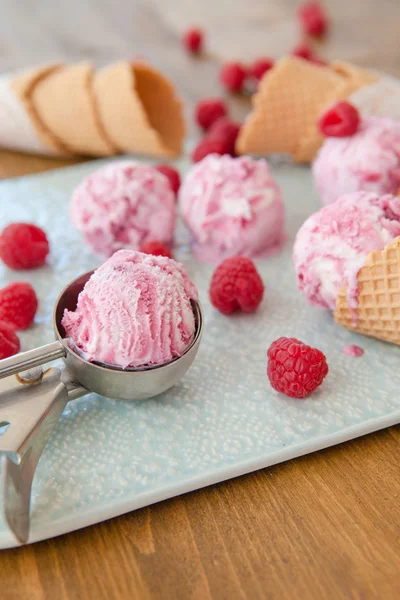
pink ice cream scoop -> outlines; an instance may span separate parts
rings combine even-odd
[[[65,311],[62,321],[67,337],[87,361],[111,364],[123,368],[162,364],[182,355],[191,343],[195,330],[195,323],[191,300],[198,300],[198,292],[182,265],[169,258],[149,255],[129,250],[120,250],[95,271],[79,295],[75,311]]]
[[[254,160],[249,157],[233,158],[227,155],[222,156],[211,154],[191,168],[181,188],[179,199],[183,218],[193,237],[193,247],[196,255],[200,260],[208,262],[219,261],[233,255],[252,257],[263,255],[279,246],[283,240],[284,206],[280,189],[272,177],[267,162],[263,160]]]
[[[400,186],[400,122],[385,118],[369,117],[362,120],[359,130],[352,137],[332,137],[326,139],[314,161],[312,167],[314,183],[324,205],[330,204],[343,194],[362,190],[376,193],[381,195],[387,193],[396,194]]]
[[[380,196],[367,192],[358,192],[341,196],[336,202],[323,208],[308,218],[298,232],[294,246],[293,257],[299,287],[311,304],[335,310],[338,291],[348,284],[348,299],[350,307],[356,308],[358,289],[357,274],[371,251],[380,250],[400,235],[400,198],[389,195]]]
[[[108,258],[116,251],[123,248],[139,249],[141,244],[151,240],[156,240],[168,245],[172,243],[176,215],[174,195],[166,177],[152,166],[132,161],[110,162],[84,179],[73,193],[70,206],[70,218],[72,223],[83,235],[86,241],[95,253]]]

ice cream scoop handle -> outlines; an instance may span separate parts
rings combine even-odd
[[[67,355],[65,349],[62,343],[56,341],[54,342],[16,355],[6,359],[0,360],[0,379],[29,370],[46,363],[51,362],[59,358],[63,358]]]

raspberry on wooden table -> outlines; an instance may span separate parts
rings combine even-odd
[[[222,66],[220,73],[220,80],[225,89],[233,93],[239,92],[242,90],[245,79],[247,75],[247,71],[245,67],[241,63],[237,62],[229,62]]]
[[[24,223],[15,223],[7,226],[0,235],[0,259],[9,267],[16,270],[36,268],[43,265],[49,252],[49,243],[45,232],[40,228],[32,224]]]
[[[183,36],[183,43],[185,47],[190,53],[195,54],[200,53],[203,47],[204,35],[202,30],[198,28],[194,27],[186,31]]]
[[[311,347],[294,338],[281,337],[272,343],[268,350],[268,359],[267,374],[272,387],[279,392],[293,398],[304,398],[320,386],[322,382],[328,373],[328,367],[325,355],[319,350]]]
[[[20,351],[20,342],[18,336],[16,335],[14,327],[11,324],[4,321],[0,321],[0,360],[7,358],[16,354]]]
[[[160,164],[156,166],[157,170],[168,178],[170,186],[175,195],[177,195],[181,184],[180,175],[178,171],[169,164]]]
[[[328,20],[324,9],[320,2],[314,1],[308,1],[310,2],[305,2],[298,8],[298,18],[305,33],[311,36],[320,37],[326,33],[328,26]]]
[[[209,293],[212,304],[216,308],[223,314],[228,315],[238,310],[248,313],[254,312],[258,307],[262,300],[264,293],[264,284],[252,260],[248,258],[240,256],[235,256],[224,260],[216,269],[213,274],[210,285]]]
[[[261,80],[264,75],[267,71],[271,70],[274,65],[274,60],[269,58],[259,58],[250,65],[248,69],[248,75],[255,78],[257,81]]]
[[[207,139],[219,139],[223,140],[226,145],[227,151],[225,152],[235,157],[235,145],[240,129],[240,124],[233,121],[227,117],[223,117],[214,123],[209,130],[207,134]]]
[[[0,320],[10,323],[15,329],[20,330],[27,329],[33,322],[38,306],[38,300],[34,289],[28,282],[14,282],[9,284],[0,290]]]
[[[331,137],[347,137],[355,134],[358,129],[360,122],[360,116],[356,107],[346,101],[341,101],[336,103],[323,112],[318,121],[318,126],[320,131],[324,136]]]
[[[170,250],[161,242],[154,240],[155,241],[150,241],[143,243],[140,247],[140,251],[146,254],[151,254],[157,256],[164,256],[172,259],[172,254]]]
[[[219,119],[227,115],[227,107],[224,100],[217,98],[206,98],[198,102],[195,109],[195,121],[205,132]]]

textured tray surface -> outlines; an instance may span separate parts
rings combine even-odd
[[[207,290],[212,267],[201,265],[191,258],[184,229],[179,229],[177,258],[183,262],[199,288],[205,315],[204,338],[195,363],[182,382],[163,396],[139,403],[125,403],[90,395],[69,404],[44,452],[34,481],[32,515],[32,541],[70,531],[163,499],[341,442],[400,421],[399,378],[396,374],[400,348],[358,336],[338,326],[328,312],[308,307],[296,289],[294,273],[291,262],[291,248],[295,232],[304,220],[318,205],[308,169],[282,164],[274,167],[273,172],[283,189],[287,210],[288,242],[280,254],[258,262],[266,287],[266,299],[257,314],[222,317],[208,303]],[[15,274],[0,266],[0,286],[16,278],[32,281],[40,296],[40,310],[35,327],[21,336],[24,350],[53,340],[51,317],[54,302],[60,290],[75,276],[100,264],[84,246],[79,236],[68,224],[68,200],[73,187],[87,174],[99,166],[100,161],[48,173],[0,183],[0,226],[15,220],[35,221],[48,231],[53,250],[50,265],[40,270]],[[278,396],[269,386],[265,375],[267,347],[280,335],[295,336],[322,349],[327,356],[331,372],[320,390],[309,400],[297,401]],[[361,345],[366,352],[362,358],[351,358],[342,354],[342,346],[349,343]],[[0,548],[15,545],[0,520]]]

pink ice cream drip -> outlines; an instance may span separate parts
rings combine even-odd
[[[251,257],[263,255],[279,247],[283,240],[284,206],[280,189],[271,176],[267,162],[263,160],[256,161],[249,157],[233,158],[227,155],[222,156],[211,154],[193,167],[187,176],[180,190],[180,206],[185,223],[192,232],[194,251],[200,260],[208,262],[218,261],[233,255],[241,255]]]
[[[197,300],[198,292],[182,265],[169,258],[149,255],[129,250],[120,250],[95,271],[79,295],[76,311],[65,311],[62,323],[68,337],[86,360],[111,364],[123,368],[162,364],[182,355],[192,341],[195,329],[195,323],[191,300]]]
[[[341,197],[334,203],[323,208],[309,217],[300,229],[296,237],[293,253],[293,258],[298,280],[298,286],[311,304],[334,310],[339,290],[348,284],[348,299],[350,308],[357,308],[358,304],[358,272],[365,263],[369,253],[375,250],[380,250],[400,235],[400,198],[389,195],[380,196],[366,192],[355,192]]]
[[[350,137],[336,138],[327,138],[314,161],[312,168],[314,183],[324,205],[332,203],[341,195],[358,191],[365,191],[374,192],[381,195],[387,193],[396,194],[400,186],[400,122],[385,118],[373,117],[363,118],[359,129],[356,134]]]
[[[108,258],[116,251],[123,248],[139,249],[142,243],[152,240],[156,240],[169,245],[172,243],[176,216],[175,199],[167,178],[152,166],[132,161],[110,162],[83,180],[73,193],[70,206],[70,218],[72,223],[83,235],[85,240],[95,253]]]

